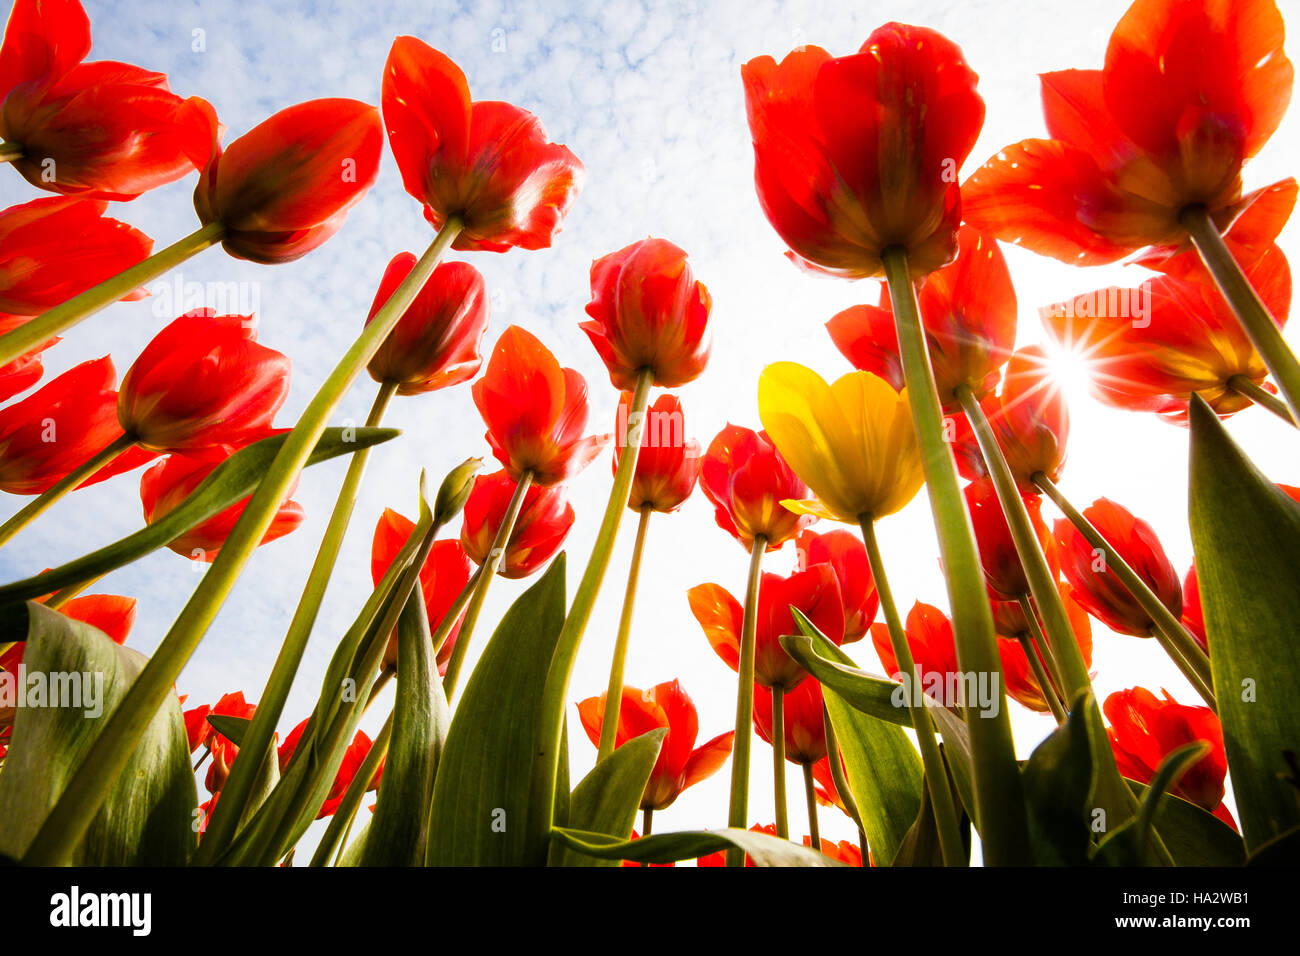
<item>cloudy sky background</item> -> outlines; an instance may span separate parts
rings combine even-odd
[[[984,131],[961,176],[1009,142],[1044,133],[1035,74],[1052,69],[1100,66],[1110,30],[1128,5],[1122,0],[1032,6],[979,2],[817,3],[505,2],[131,2],[88,1],[96,59],[121,59],[168,73],[175,92],[209,98],[234,138],[279,109],[313,97],[347,96],[378,104],[383,61],[396,34],[416,34],[464,68],[475,98],[507,100],[538,113],[554,140],[565,143],[587,164],[587,184],[551,251],[457,254],[483,271],[493,300],[487,347],[509,323],[523,325],[589,380],[593,431],[612,431],[617,395],[578,323],[584,318],[590,260],[645,236],[666,237],[686,249],[714,298],[712,366],[681,392],[688,432],[706,444],[727,421],[757,428],[756,380],[765,363],[798,360],[831,379],[849,370],[822,327],[845,306],[878,300],[878,285],[809,277],[789,264],[755,197],[740,68],[751,57],[815,43],[838,55],[854,52],[874,28],[891,18],[938,28],[963,46],[988,107]],[[300,262],[266,268],[208,250],[178,270],[183,282],[243,283],[259,304],[260,340],[293,358],[293,391],[277,423],[289,426],[361,327],[383,269],[395,252],[424,250],[432,234],[386,153],[378,183],[331,242]],[[734,718],[735,676],[713,653],[688,608],[686,590],[707,580],[743,590],[747,554],[715,524],[706,500],[698,493],[679,514],[652,518],[626,682],[643,687],[678,677],[699,708],[701,741],[728,729]],[[436,480],[465,456],[489,454],[467,386],[394,402],[386,421],[405,434],[374,453],[347,541],[285,716],[282,734],[309,713],[330,651],[370,589],[369,554],[372,529],[385,506],[413,516],[420,468]],[[177,684],[193,705],[235,690],[259,697],[347,466],[340,461],[310,469],[295,496],[309,515],[300,531],[259,551]],[[1074,423],[1062,489],[1080,507],[1105,494],[1153,524],[1181,575],[1192,561],[1186,514],[1187,432],[1153,418],[1101,407],[1077,377],[1066,378]],[[0,553],[0,581],[20,578],[119,538],[141,526],[137,472],[75,494]],[[149,654],[163,637],[206,567],[164,550],[107,577],[93,590],[137,596],[140,616],[127,644]],[[161,296],[112,307],[75,329],[46,356],[47,380],[79,362],[111,353],[120,374],[175,311]],[[895,594],[904,613],[917,600],[947,607],[930,517],[924,496],[881,525],[881,538]],[[1045,341],[1037,307],[1114,283],[1135,286],[1146,277],[1136,266],[1080,270],[1009,247],[1006,251],[1020,298],[1020,345]],[[1094,621],[1096,687],[1100,695],[1139,684],[1196,704],[1195,694],[1153,641],[1116,636]],[[568,693],[571,702],[604,691],[635,524],[629,514]],[[194,229],[193,175],[110,212],[151,234],[159,248]],[[1293,431],[1254,408],[1232,420],[1230,430],[1274,480],[1300,484]],[[590,550],[611,480],[608,454],[571,484],[578,519],[568,542],[571,594]],[[726,820],[727,768],[657,816],[656,830],[719,826]],[[1296,172],[1285,160],[1300,148],[1300,126],[1293,112],[1245,177],[1252,188]],[[754,747],[750,822],[771,822],[770,749],[760,742]],[[507,605],[527,584],[497,580],[470,652],[472,664]],[[1011,702],[1018,753],[1025,756],[1054,725]],[[335,415],[335,423],[363,421],[376,387],[364,376]],[[572,779],[579,780],[595,757],[570,708]],[[11,172],[0,177],[0,204],[34,199],[35,190]],[[806,833],[800,779],[790,766],[792,833]],[[846,817],[823,809],[823,835],[854,837]],[[788,574],[796,560],[793,545],[767,558],[765,569]],[[862,667],[880,670],[869,641],[848,648]],[[365,721],[373,735],[388,708],[378,704]],[[1297,248],[1294,224],[1281,236],[1284,250]],[[10,514],[26,499],[0,504]]]

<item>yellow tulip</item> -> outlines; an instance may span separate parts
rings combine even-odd
[[[759,414],[766,432],[794,471],[816,495],[815,500],[781,502],[789,510],[857,525],[862,517],[880,518],[900,510],[914,497],[925,481],[906,391],[898,392],[886,381],[866,371],[850,372],[829,385],[815,372],[796,363],[780,362],[767,366],[759,380]]]

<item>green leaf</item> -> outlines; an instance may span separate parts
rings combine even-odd
[[[246,498],[253,493],[287,437],[282,434],[260,440],[237,451],[211,473],[178,507],[152,524],[113,543],[72,561],[29,578],[0,587],[0,634],[22,626],[22,603],[71,586],[91,581],[163,547],[202,522]],[[396,429],[376,428],[327,428],[308,459],[307,465],[315,464],[390,440],[401,433]]]
[[[422,865],[433,788],[439,760],[451,720],[446,697],[437,672],[428,618],[421,589],[416,588],[409,597],[399,619],[397,686],[392,735],[377,803],[362,858],[362,866],[413,866]]]
[[[233,715],[211,714],[206,719],[210,726],[238,747],[242,746],[243,736],[251,722],[249,718],[238,717]]]
[[[27,620],[22,674],[26,675],[27,705],[16,708],[11,747],[0,775],[0,853],[20,858],[65,787],[73,770],[89,751],[113,709],[117,707],[147,659],[134,650],[117,645],[98,630],[33,602],[22,607]],[[198,802],[183,717],[174,693],[149,723],[128,763],[93,818],[71,861],[78,865],[184,865],[196,843],[195,815]],[[43,674],[47,692],[40,706],[31,698],[32,678]],[[56,693],[63,705],[54,707]],[[71,684],[74,674],[80,689]]]
[[[1296,610],[1300,605],[1300,507],[1250,463],[1203,401],[1194,395],[1191,407],[1190,523],[1225,748],[1246,847],[1250,853],[1277,835],[1300,826],[1300,805],[1294,790],[1277,776],[1287,770],[1283,749],[1296,749],[1300,736],[1300,642],[1296,638]]]
[[[601,859],[653,863],[666,863],[692,859],[737,847],[745,851],[757,866],[823,866],[832,867],[845,865],[818,852],[766,834],[731,828],[714,831],[689,831],[659,834],[626,842],[604,834],[555,827],[552,831],[552,840],[580,853]]]
[[[919,756],[901,726],[868,715],[851,707],[834,690],[823,687],[823,696],[841,751],[848,781],[861,815],[868,842],[878,866],[891,866],[907,832],[921,810],[922,768]]]
[[[893,867],[937,867],[945,865],[943,857],[936,816],[933,809],[928,782],[924,781],[921,808],[916,819],[905,835],[892,863]],[[969,853],[971,848],[969,816],[962,811],[959,827],[963,844],[966,850],[966,863],[969,864]],[[951,792],[952,788],[951,770],[945,765],[947,781]]]
[[[1178,866],[1212,866],[1227,867],[1244,865],[1246,858],[1242,838],[1236,831],[1212,814],[1174,794],[1168,794],[1161,807],[1159,833]],[[1141,800],[1149,788],[1137,781],[1125,780],[1131,789]]]
[[[1136,816],[1111,832],[1096,850],[1095,860],[1110,866],[1147,866],[1155,835],[1154,824],[1166,800],[1167,791],[1176,785],[1186,771],[1210,750],[1209,742],[1198,740],[1184,745],[1168,753],[1161,762],[1142,799]]]
[[[345,849],[338,863],[338,867],[358,867],[362,865],[361,860],[364,853],[371,821],[366,821],[359,829],[357,834]]]
[[[1084,691],[1075,699],[1065,723],[1054,730],[1034,751],[1021,772],[1028,813],[1032,851],[1035,864],[1045,866],[1087,866],[1091,845],[1090,812],[1092,806],[1093,772],[1087,714],[1090,692]]]
[[[541,711],[541,693],[565,616],[565,560],[561,553],[538,582],[517,599],[501,621],[470,676],[458,706],[444,748],[435,785],[426,861],[430,865],[540,865],[546,861],[526,858],[526,824],[534,748]]]
[[[660,728],[640,736],[619,747],[592,769],[573,792],[568,815],[568,826],[573,829],[602,834],[622,840],[629,840],[641,799],[667,733],[667,728]],[[617,860],[602,860],[595,863],[558,842],[551,845],[549,866],[618,866]]]

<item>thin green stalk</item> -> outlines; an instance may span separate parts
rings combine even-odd
[[[821,843],[816,795],[815,781],[813,775],[813,764],[805,761],[802,765],[805,786],[805,790],[811,845],[814,850],[820,850]]]
[[[641,562],[649,519],[653,509],[649,503],[641,507],[637,532],[634,544],[622,611],[606,694],[607,709],[613,705],[615,714],[621,713],[621,703],[625,666]],[[615,748],[618,720],[603,721],[597,756],[598,762],[612,754]]]
[[[770,689],[772,709],[772,733],[775,817],[776,835],[783,839],[789,839],[787,796],[785,765],[784,688],[774,685]]]
[[[1228,248],[1205,206],[1196,203],[1181,210],[1180,220],[1221,292],[1277,384],[1288,407],[1292,421],[1300,421],[1300,363],[1285,341],[1280,329]]]
[[[1027,632],[1021,632],[1017,638],[1039,685],[1045,700],[1058,725],[1064,724],[1067,716],[1053,682],[1049,678],[1035,648],[1033,640]]]
[[[447,612],[431,635],[431,643],[435,656],[440,652],[453,627],[460,618],[477,586],[482,573],[482,568],[476,568]]]
[[[66,475],[22,508],[0,526],[0,545],[4,544],[63,497],[75,489],[101,469],[110,464],[136,442],[132,436],[124,434]]]
[[[491,583],[506,552],[508,543],[533,476],[531,471],[527,471],[520,477],[501,523],[494,537],[491,548],[480,570],[454,645],[443,682],[447,700],[451,702],[472,635],[483,607]]]
[[[293,681],[302,660],[351,518],[371,449],[365,448],[353,454],[304,589],[240,749],[240,754],[264,754],[269,750]],[[240,760],[237,755],[206,835],[210,849],[200,856],[206,861],[227,845],[244,813],[247,801],[256,783],[256,766],[262,760]],[[396,389],[396,383],[386,382],[380,386],[366,421],[366,427],[378,427]]]
[[[958,818],[948,783],[947,773],[926,706],[922,678],[918,671],[886,574],[873,520],[869,515],[863,515],[860,522],[872,576],[885,618],[897,667],[903,679],[902,686],[921,754],[934,812],[945,866],[963,866],[967,856],[961,837]]]
[[[178,676],[203,637],[267,529],[328,423],[328,418],[435,269],[439,259],[463,226],[455,218],[447,220],[427,251],[361,333],[319,389],[288,436],[225,543],[178,618],[70,778],[66,788],[32,842],[24,859],[30,864],[59,865],[67,861],[129,759],[143,731],[172,690]]]
[[[0,142],[0,162],[12,162],[21,158],[24,153],[24,149],[20,144],[5,142]]]
[[[864,832],[861,815],[842,765],[836,734],[827,708],[823,703],[823,718],[830,773],[841,803],[861,834]],[[864,854],[866,849],[866,841],[864,835],[861,841]]]
[[[1033,481],[1057,506],[1089,544],[1103,553],[1107,569],[1112,571],[1154,623],[1154,627],[1163,635],[1162,646],[1178,664],[1180,656],[1196,675],[1201,686],[1213,687],[1210,660],[1180,621],[1082,513],[1073,506],[1051,479],[1041,472],[1033,476]]]
[[[998,697],[979,719],[969,719],[976,807],[973,816],[980,821],[984,860],[989,865],[1029,864],[1028,825],[992,618],[981,565],[950,447],[944,438],[943,417],[905,250],[897,246],[886,251],[883,258],[891,299],[904,376],[946,575],[959,666],[968,674],[988,674],[996,679]]]
[[[622,450],[608,502],[593,550],[559,635],[543,691],[530,790],[528,832],[531,856],[544,860],[553,824],[561,741],[564,733],[565,701],[578,650],[611,558],[623,512],[626,511],[643,435],[645,412],[653,379],[653,369],[643,368],[638,375],[628,418],[626,445]]]
[[[1179,648],[1173,644],[1165,634],[1157,627],[1153,626],[1148,632],[1160,645],[1167,655],[1176,665],[1184,677],[1212,711],[1218,714],[1217,701],[1211,685],[1207,684]]]
[[[1227,381],[1227,386],[1241,395],[1249,399],[1255,404],[1267,410],[1290,425],[1296,428],[1296,422],[1284,401],[1243,375],[1239,374],[1230,377]]]
[[[650,808],[643,809],[643,818],[642,837],[646,837],[651,835],[652,829],[653,810]]]
[[[221,240],[224,235],[224,227],[217,222],[202,227],[148,258],[18,327],[0,337],[0,365],[6,364],[67,330],[89,316],[103,309]]]
[[[308,866],[324,866],[335,849],[341,854],[345,850],[347,834],[369,784],[388,750],[391,740],[393,716],[390,712],[382,728],[348,787],[310,861]]]
[[[1058,701],[1064,705],[1067,699],[1064,695],[1065,682],[1059,664],[1048,642],[1040,625],[1035,607],[1029,594],[1021,594],[1019,598],[1019,603],[1028,625],[1028,632],[1034,643],[1040,650],[1053,682]]]
[[[748,795],[752,741],[752,718],[753,710],[757,615],[762,559],[766,546],[766,536],[758,535],[752,541],[738,657],[738,689],[735,728],[733,743],[728,825],[733,828],[745,829],[748,812]],[[744,854],[738,849],[729,849],[726,854],[726,866],[731,867],[744,867]]]
[[[107,572],[103,574],[95,575],[75,584],[67,586],[53,594],[45,603],[47,607],[57,610],[69,601],[83,592],[103,578]]]

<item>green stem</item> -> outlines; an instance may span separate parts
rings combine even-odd
[[[175,623],[111,716],[93,745],[70,778],[66,788],[32,842],[24,859],[33,864],[58,865],[67,861],[132,754],[143,731],[168,695],[270,524],[328,423],[328,418],[435,269],[443,253],[463,226],[454,217],[446,222],[427,251],[361,333],[314,396],[279,451],[234,528]]]
[[[776,835],[783,839],[789,839],[787,795],[785,765],[784,690],[781,686],[774,686],[770,688],[772,712],[772,741],[774,762],[773,771]]]
[[[883,255],[907,391],[946,574],[958,661],[963,672],[995,678],[998,697],[979,719],[969,720],[976,808],[971,816],[980,821],[985,863],[993,866],[1030,863],[1028,824],[1012,735],[994,628],[978,553],[950,448],[944,438],[943,417],[905,250],[895,246]]]
[[[1184,672],[1197,675],[1192,686],[1213,687],[1210,661],[1191,635],[1179,620],[1082,513],[1077,510],[1045,474],[1038,473],[1033,476],[1034,484],[1047,495],[1070,521],[1089,544],[1103,553],[1107,569],[1114,573],[1130,594],[1152,620],[1156,631],[1162,636],[1161,645]]]
[[[483,570],[477,567],[447,612],[431,635],[431,645],[436,658],[455,624],[460,618],[477,586]]]
[[[1183,652],[1160,628],[1153,626],[1148,632],[1160,645],[1167,655],[1172,660],[1189,683],[1202,699],[1205,704],[1217,715],[1217,700],[1210,684],[1197,672],[1196,668]]]
[[[625,666],[641,562],[649,519],[653,509],[650,504],[644,504],[640,510],[640,517],[633,550],[623,605],[606,694],[606,707],[614,706],[616,714],[620,714]],[[618,720],[602,722],[597,762],[609,756],[615,748]]]
[[[1058,693],[1053,683],[1048,677],[1030,636],[1027,632],[1022,632],[1016,636],[1027,658],[1042,691],[1043,697],[1058,725],[1063,725],[1067,717],[1061,702],[1058,697]]]
[[[348,787],[309,863],[309,866],[324,866],[335,849],[342,853],[346,844],[347,834],[368,786],[389,748],[393,724],[393,714],[390,713],[382,728]]]
[[[1028,625],[1028,632],[1035,646],[1039,648],[1051,677],[1058,700],[1063,705],[1068,702],[1065,693],[1066,684],[1063,678],[1059,663],[1050,646],[1040,625],[1035,607],[1030,594],[1020,594],[1019,603]]]
[[[104,577],[106,573],[94,575],[85,580],[68,586],[56,592],[45,602],[46,606],[52,609],[58,609],[96,583]]]
[[[813,774],[813,764],[805,761],[802,765],[805,787],[805,792],[811,845],[812,849],[820,851],[821,842],[819,826],[815,781]]]
[[[520,477],[501,523],[494,537],[491,548],[480,570],[443,679],[443,684],[448,702],[452,699],[470,640],[485,602],[489,587],[506,552],[508,543],[533,476],[531,471],[526,471]]]
[[[86,480],[113,461],[134,444],[134,437],[124,434],[66,475],[22,508],[0,526],[0,545],[4,544],[64,496],[77,488]]]
[[[846,811],[857,827],[860,833],[864,832],[860,811],[848,782],[841,761],[836,734],[827,708],[823,703],[823,717],[829,769],[839,798]],[[866,848],[865,836],[862,837],[862,845],[864,853]]]
[[[735,728],[733,743],[728,823],[731,828],[745,829],[748,812],[748,795],[751,751],[757,616],[762,560],[767,540],[764,535],[757,535],[752,541],[738,657],[738,686]],[[726,866],[731,867],[744,867],[744,854],[737,849],[728,849],[726,856]]]
[[[272,745],[273,736],[314,626],[351,518],[371,449],[365,448],[353,454],[304,589],[239,752],[264,755]],[[218,851],[227,845],[244,813],[247,801],[256,783],[256,766],[261,760],[241,760],[237,756],[205,837],[206,852],[200,854],[203,860],[210,861]],[[366,427],[378,427],[396,389],[396,383],[386,382],[380,386],[366,421]]]
[[[1242,374],[1237,374],[1230,377],[1226,382],[1227,386],[1241,395],[1249,399],[1255,404],[1269,411],[1290,425],[1296,427],[1296,422],[1285,402]]]
[[[646,807],[643,811],[643,818],[642,837],[646,837],[651,835],[652,829],[653,809]]]
[[[216,222],[205,226],[113,277],[74,297],[0,337],[0,367],[60,334],[84,319],[110,305],[205,249],[221,241],[225,228]]]
[[[1182,209],[1180,219],[1212,277],[1277,384],[1288,407],[1292,421],[1300,421],[1300,363],[1283,338],[1282,332],[1226,245],[1206,207],[1197,203]]]
[[[622,515],[627,506],[642,440],[645,412],[653,379],[653,369],[640,369],[630,408],[625,446],[619,459],[614,481],[593,551],[558,637],[543,692],[538,728],[537,746],[532,768],[527,828],[530,856],[539,860],[545,859],[554,820],[556,785],[565,718],[565,701],[578,650],[611,558]]]
[[[19,144],[6,142],[0,142],[0,162],[12,162],[22,158],[25,149]]]
[[[945,866],[963,866],[966,856],[944,762],[926,706],[922,680],[917,668],[886,574],[873,520],[869,515],[863,515],[860,522],[872,576],[885,618],[897,667],[903,679],[902,686],[921,754],[934,812]]]

